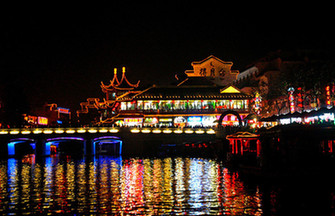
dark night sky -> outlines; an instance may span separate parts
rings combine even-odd
[[[24,93],[32,104],[47,102],[55,102],[60,106],[78,109],[80,101],[85,101],[87,97],[101,97],[100,81],[106,82],[113,77],[113,68],[126,66],[128,79],[133,82],[141,79],[141,87],[150,84],[167,84],[174,81],[174,74],[190,69],[192,61],[201,60],[212,54],[226,61],[234,61],[233,69],[242,70],[249,64],[271,51],[282,49],[308,48],[333,49],[333,22],[329,13],[323,8],[317,8],[313,5],[302,9],[300,5],[295,8],[287,5],[273,5],[269,8],[259,5],[251,5],[242,10],[238,6],[219,5],[211,2],[195,5],[176,3],[167,5],[159,0],[157,4],[135,5],[128,3],[95,9],[87,7],[86,9],[58,7],[47,7],[42,10],[9,8],[1,17],[1,73],[5,75],[0,84],[23,89]]]

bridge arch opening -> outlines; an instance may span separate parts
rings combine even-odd
[[[236,116],[238,120],[239,124],[239,126],[242,126],[242,119],[238,112],[232,110],[228,110],[224,112],[223,112],[220,117],[218,123],[218,127],[222,127],[222,122],[225,116],[229,115],[230,114]]]
[[[86,144],[84,139],[80,137],[56,137],[54,138],[50,138],[46,140],[45,147],[45,155],[50,155],[60,153],[73,154],[85,154],[86,152]]]
[[[7,145],[8,151],[8,156],[14,157],[12,156],[14,156],[30,154],[35,153],[36,145],[35,146],[35,141],[34,139],[26,138],[16,138],[10,140]]]
[[[101,136],[103,137],[98,137],[94,139],[93,138],[92,145],[93,153],[94,155],[99,154],[119,155],[121,155],[122,151],[122,141],[119,137],[113,136]]]

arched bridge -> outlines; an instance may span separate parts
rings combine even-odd
[[[102,152],[111,151],[115,154],[120,154],[124,149],[128,152],[135,151],[146,151],[146,147],[150,143],[151,145],[169,143],[176,143],[202,141],[208,141],[215,140],[216,131],[212,129],[194,128],[186,128],[182,129],[172,128],[126,128],[104,127],[90,127],[86,128],[48,128],[0,129],[0,147],[5,150],[0,153],[3,157],[5,151],[7,156],[15,156],[18,152],[19,146],[24,146],[27,151],[34,151],[36,155],[46,156],[51,154],[55,151],[64,151],[81,152],[87,155],[95,155],[97,151]]]

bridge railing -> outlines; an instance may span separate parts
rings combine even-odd
[[[89,127],[87,128],[20,128],[4,129],[0,129],[0,135],[16,135],[23,134],[21,135],[38,134],[73,134],[77,133],[81,134],[86,133],[100,133],[104,134],[109,133],[117,133],[123,130],[128,130],[132,133],[137,133],[150,134],[148,133],[157,134],[172,134],[170,133],[179,134],[214,134],[217,132],[211,128],[210,129],[198,128],[186,128],[182,129],[178,128],[128,128],[106,127]]]

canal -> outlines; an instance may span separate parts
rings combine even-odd
[[[126,158],[105,156],[81,158],[72,158],[68,156],[58,157],[60,156],[47,157],[37,161],[34,156],[28,156],[22,159],[9,158],[0,162],[0,215],[128,215],[280,215],[313,213],[317,215],[327,215],[332,212],[335,204],[334,181],[313,175],[307,177],[292,179],[288,176],[280,179],[273,178],[267,179],[252,178],[242,175],[238,171],[227,168],[221,160],[216,158],[186,157],[176,157],[144,158],[132,157]]]

